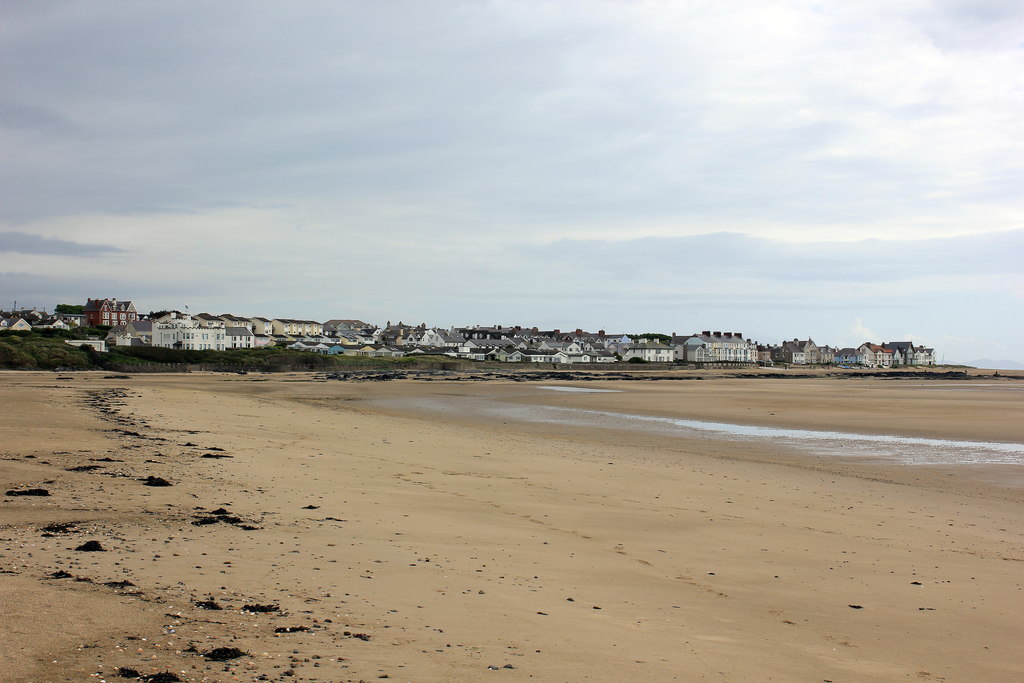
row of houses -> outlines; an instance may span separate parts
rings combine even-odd
[[[838,348],[816,344],[812,339],[787,341],[767,346],[746,338],[741,332],[704,331],[686,335],[635,335],[553,329],[545,330],[534,327],[493,325],[442,328],[389,322],[381,327],[354,319],[333,319],[322,323],[314,320],[167,311],[141,316],[132,301],[113,299],[88,299],[81,314],[56,314],[52,316],[32,308],[6,317],[0,313],[0,330],[8,319],[21,321],[6,324],[7,330],[47,326],[110,326],[104,343],[113,346],[152,346],[188,350],[221,350],[263,347],[273,345],[313,353],[392,357],[430,354],[469,359],[525,363],[607,363],[634,361],[738,366],[771,365],[844,365],[868,367],[895,367],[903,365],[935,365],[935,350],[906,341],[877,344],[868,341],[855,348]]]
[[[936,365],[935,349],[922,345],[916,345],[911,341],[886,342],[882,344],[866,342],[856,347],[836,348],[826,345],[818,346],[812,339],[802,340],[795,339],[776,346],[759,349],[759,360],[765,363],[782,363],[798,365],[841,365],[886,368],[910,365],[921,366]]]
[[[51,314],[36,308],[16,309],[8,312],[0,311],[0,329],[60,329],[67,330],[81,327],[112,326],[131,322],[141,319],[133,301],[120,301],[116,299],[87,299],[87,303],[82,308],[82,313],[55,312]]]
[[[81,326],[84,322],[84,315],[68,315],[57,313],[51,314],[39,309],[21,309],[9,311],[0,311],[0,330],[21,330],[26,331],[34,329],[54,329],[69,330]]]
[[[603,363],[635,359],[658,363],[684,362],[701,365],[826,365],[841,364],[875,368],[908,365],[933,365],[937,362],[934,349],[908,341],[880,343],[866,342],[855,348],[835,348],[827,345],[819,346],[811,339],[790,341],[775,345],[763,345],[745,338],[741,332],[704,331],[689,335],[670,335],[666,341],[606,333],[603,329],[594,334],[578,330],[564,333],[560,330],[541,330],[534,328],[492,326],[456,327],[447,329],[387,324],[384,328],[362,330],[360,342],[372,339],[377,348],[364,348],[358,353],[392,356],[424,351],[477,360],[496,360],[508,362],[540,362]],[[308,341],[292,347],[304,350],[324,351]]]
[[[334,321],[333,325],[307,320],[254,317],[248,318],[227,314],[218,316],[204,313],[193,315],[176,311],[164,311],[130,322],[113,326],[108,332],[106,340],[112,346],[153,346],[186,350],[220,350],[274,346],[292,347],[310,351],[323,352],[333,346],[357,347],[379,341],[373,333],[373,328],[360,321]]]

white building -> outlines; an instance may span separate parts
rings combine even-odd
[[[76,348],[84,345],[89,346],[97,352],[104,353],[108,350],[104,340],[86,339],[87,340],[65,340],[65,343]]]
[[[226,330],[224,324],[207,321],[201,322],[194,319],[189,315],[174,312],[168,314],[153,322],[152,339],[152,346],[185,350],[224,350],[226,346]]]
[[[247,327],[226,326],[225,329],[225,343],[227,348],[235,349],[236,348],[254,348],[255,344],[255,336],[251,330]]]
[[[645,343],[628,345],[623,348],[621,353],[623,361],[627,361],[632,358],[639,358],[648,362],[660,362],[669,363],[675,361],[676,357],[676,352],[675,348],[658,342],[649,342]]]
[[[124,325],[115,326],[107,333],[106,341],[108,345],[121,346],[147,346],[152,345],[153,321],[135,321]]]

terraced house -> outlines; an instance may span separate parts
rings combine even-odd
[[[271,320],[274,336],[299,337],[306,337],[321,336],[324,334],[323,325],[317,321],[281,318]]]
[[[673,335],[672,343],[676,350],[677,358],[694,363],[754,363],[758,360],[756,343],[746,340],[740,332],[706,331],[683,337]]]

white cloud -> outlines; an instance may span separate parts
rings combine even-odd
[[[846,340],[852,340],[873,341],[875,342],[882,341],[879,336],[871,329],[865,325],[862,318],[857,318],[854,323],[850,328]],[[859,343],[855,341],[848,341],[847,344],[851,346]]]

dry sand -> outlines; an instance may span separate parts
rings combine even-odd
[[[164,375],[106,379],[102,374],[1,373],[0,489],[45,488],[49,497],[0,497],[0,679],[7,681],[118,681],[119,666],[147,675],[168,672],[185,681],[365,681],[387,678],[405,681],[738,681],[1024,681],[1024,531],[1020,466],[941,468],[809,457],[775,444],[680,438],[551,424],[526,424],[462,412],[444,418],[394,402],[411,397],[443,402],[477,396],[518,405],[547,404],[747,423],[1016,442],[1024,441],[1024,396],[1012,379],[955,383],[858,380],[712,380],[701,382],[587,384],[627,390],[614,394],[554,394],[513,383],[399,382],[380,383],[311,382],[309,376]],[[218,648],[237,648],[248,654],[221,663],[202,656]],[[280,611],[249,613],[245,605],[275,605]],[[94,539],[106,552],[73,550]],[[145,486],[148,476],[165,478],[172,486]],[[43,526],[69,522],[68,531],[42,532]],[[215,601],[223,610],[201,609],[198,601]]]

